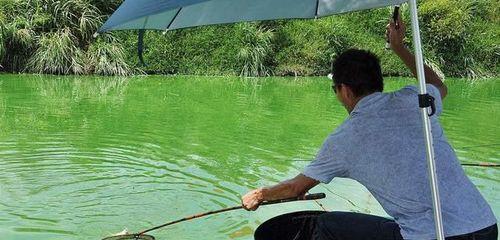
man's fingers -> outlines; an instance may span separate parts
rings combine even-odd
[[[242,200],[242,207],[246,210],[250,211],[254,211],[259,207],[260,203],[259,201],[255,199],[250,199],[252,200],[246,200],[248,201]]]
[[[404,33],[406,29],[406,26],[404,22],[400,19],[399,22],[400,20],[399,27],[400,27],[400,31]]]
[[[254,200],[253,200],[251,204],[251,210],[255,211],[258,207],[260,203],[258,202],[260,201]]]
[[[263,200],[262,192],[262,189],[256,189],[251,191],[246,194],[241,198],[241,202],[244,209],[251,211],[253,211],[257,209]]]
[[[257,204],[253,205],[250,209],[252,211],[254,211],[258,209],[259,205]]]
[[[248,210],[246,211],[250,210],[246,204],[244,203],[242,203],[242,207],[246,210]]]
[[[251,211],[255,211],[259,206],[259,202],[257,201],[252,201],[252,202],[244,204],[243,203],[243,208],[246,210]]]
[[[396,28],[396,24],[391,18],[391,20],[389,24],[389,29],[392,30]]]
[[[401,15],[402,14],[398,13],[398,16],[396,20],[398,25],[401,25],[402,24]]]

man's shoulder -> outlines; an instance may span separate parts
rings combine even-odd
[[[412,94],[419,94],[420,92],[420,90],[418,86],[414,85],[407,85],[395,92],[406,92]],[[436,98],[437,98],[441,99],[439,89],[433,85],[431,84],[426,84],[426,89],[429,94]]]
[[[347,119],[343,122],[328,135],[327,140],[331,140],[335,139],[342,138],[342,135],[345,135],[346,132],[349,127],[349,119]]]
[[[420,94],[420,90],[418,86],[414,85],[408,85],[393,93],[399,96],[404,96],[413,98],[411,100],[418,104],[418,95]],[[426,91],[429,95],[433,97],[437,112],[437,115],[440,115],[442,111],[442,105],[441,94],[438,88],[435,86],[431,84],[426,84]]]
[[[330,148],[342,146],[344,146],[344,144],[348,143],[353,135],[353,126],[352,119],[348,118],[332,132],[329,134],[324,143],[324,145]]]

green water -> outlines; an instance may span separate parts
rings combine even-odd
[[[271,184],[296,174],[313,157],[324,139],[347,115],[332,95],[329,82],[321,78],[296,79],[290,78],[255,79],[192,77],[137,77],[124,79],[88,77],[45,77],[26,75],[0,75],[0,239],[97,239],[125,228],[136,231],[189,215],[239,204],[239,197],[251,188]],[[500,80],[491,80],[472,83],[463,80],[448,81],[450,91],[441,120],[448,137],[462,162],[487,162],[500,163],[500,145],[500,128]],[[252,232],[260,223],[273,216],[298,209],[320,209],[314,202],[263,207],[256,212],[234,211],[168,227],[151,233],[160,239],[252,239]],[[329,185],[320,185],[311,192],[326,192],[329,199],[321,201],[328,210],[345,210],[384,215],[383,210],[363,187],[351,180],[337,179]],[[496,215],[500,217],[500,169],[468,167],[466,172],[492,206]],[[413,81],[409,79],[389,79],[386,84],[386,90],[394,90]]]

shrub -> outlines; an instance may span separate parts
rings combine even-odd
[[[296,20],[288,21],[279,32],[280,41],[277,42],[279,50],[277,57],[278,64],[277,71],[280,75],[326,75],[330,70],[331,66],[331,62],[337,55],[350,48],[356,47],[363,48],[363,46],[357,46],[357,40],[363,39],[355,29],[359,27],[351,23],[346,14],[342,16],[335,16],[314,20]]]
[[[426,47],[434,50],[438,64],[440,65],[446,74],[454,76],[462,76],[473,78],[487,76],[491,75],[498,61],[498,45],[495,41],[495,31],[498,37],[498,24],[490,24],[484,20],[491,17],[488,12],[488,3],[484,1],[444,0],[427,0],[422,3],[420,7],[423,37],[426,41]]]
[[[447,48],[450,43],[461,40],[466,36],[467,28],[471,22],[470,10],[468,4],[462,2],[457,0],[427,0],[422,3],[420,7],[420,15],[422,19],[422,28],[425,29],[425,33],[426,38],[430,44],[436,47],[442,46],[444,44]]]
[[[12,23],[2,27],[2,32],[5,49],[3,61],[3,66],[16,72],[22,71],[25,67],[28,58],[33,51],[36,47],[36,33],[29,28],[16,28],[16,23]]]
[[[65,28],[56,32],[43,34],[39,40],[39,46],[32,57],[29,59],[28,66],[28,70],[38,73],[63,74],[84,74],[85,70],[84,66],[85,60],[83,52],[77,47],[75,38],[69,29]]]
[[[248,23],[240,24],[242,30],[241,47],[238,52],[237,57],[242,67],[240,72],[240,76],[248,77],[249,76],[255,77],[262,76],[269,76],[270,70],[266,63],[269,63],[269,57],[272,52],[272,46],[273,34],[272,30],[255,24]]]
[[[68,28],[72,30],[74,36],[76,36],[78,40],[85,42],[89,40],[103,22],[103,20],[99,9],[85,0],[70,0],[60,1],[52,0],[50,6],[50,11],[53,15],[54,26],[59,29],[64,28]]]
[[[98,41],[92,44],[91,44],[87,52],[88,66],[87,72],[102,75],[108,75],[125,76],[130,74],[131,70],[129,66],[125,60],[125,54],[121,46],[117,43],[102,41]]]
[[[235,75],[239,74],[240,65],[237,59],[237,55],[241,45],[241,34],[239,29],[233,25],[224,25],[220,26],[210,26],[170,31],[165,34],[157,31],[147,31],[144,40],[144,58],[147,66],[138,66],[143,70],[147,72],[170,74],[187,74],[210,75]],[[136,31],[124,31],[116,34],[117,38],[121,39],[123,43],[127,57],[127,62],[132,65],[137,65],[137,35]]]

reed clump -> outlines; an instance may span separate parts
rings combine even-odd
[[[34,0],[28,1],[0,0],[0,63],[2,70],[12,72],[28,72],[46,74],[56,74],[61,75],[76,74],[128,75],[132,72],[125,59],[121,45],[114,37],[112,42],[107,44],[97,43],[101,39],[94,39],[92,36],[103,22],[105,18],[105,14],[110,12],[109,6],[118,4],[112,1],[107,4],[101,1],[73,0],[58,1],[54,0]],[[103,7],[105,13],[98,7]]]

